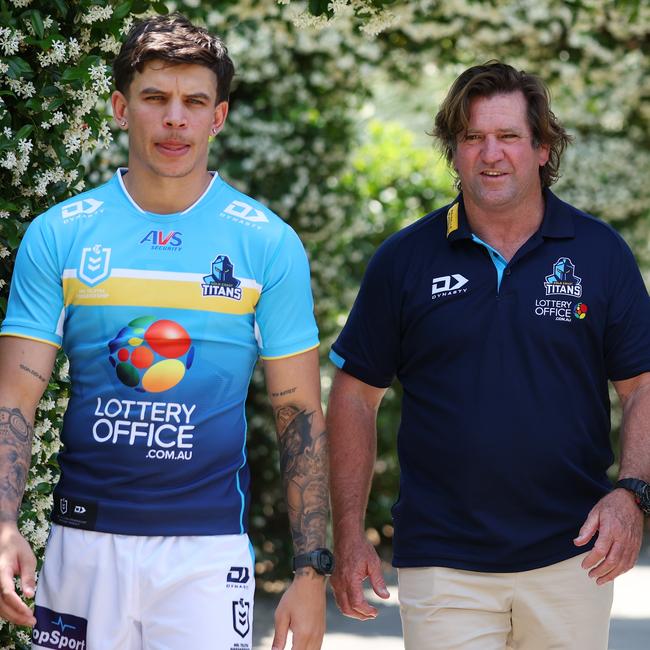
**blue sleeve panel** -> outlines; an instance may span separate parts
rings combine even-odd
[[[53,233],[48,228],[44,217],[38,217],[28,228],[18,251],[10,292],[7,314],[3,324],[3,332],[50,343],[60,347],[63,333],[62,328],[64,306],[62,280]]]
[[[259,330],[259,340],[260,356],[265,359],[280,358],[293,355],[318,346],[318,333],[313,313],[313,302],[308,261],[301,241],[293,230],[287,226],[267,269],[262,290],[256,309],[256,324]]]

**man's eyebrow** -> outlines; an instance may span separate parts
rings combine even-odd
[[[140,93],[142,95],[147,95],[156,94],[167,95],[168,93],[155,87],[148,87],[141,90]],[[186,97],[204,99],[208,102],[211,98],[209,94],[204,92],[197,92],[193,93],[189,93]]]

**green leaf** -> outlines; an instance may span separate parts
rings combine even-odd
[[[37,8],[31,11],[31,23],[37,36],[42,39],[44,35],[44,26],[42,17],[40,12]]]
[[[14,137],[15,140],[18,140],[26,138],[32,131],[34,127],[30,124],[26,125],[24,125],[16,134]]]
[[[123,18],[130,12],[132,4],[132,0],[126,0],[128,1],[116,6],[113,12],[113,17],[119,19]]]
[[[67,68],[61,76],[61,80],[65,82],[82,79],[88,79],[88,70],[84,68],[75,67],[73,68]]]
[[[68,10],[68,6],[64,0],[51,0],[57,9],[59,14],[64,18],[67,14]]]
[[[28,62],[17,56],[7,57],[5,61],[9,68],[7,72],[8,76],[17,79],[21,77],[28,78],[33,77],[33,72]]]
[[[169,12],[169,10],[165,3],[166,2],[158,1],[152,3],[152,5],[156,12],[163,15],[167,15]]]
[[[40,95],[46,97],[53,97],[61,94],[61,91],[55,86],[51,85],[49,86],[45,86],[40,90]]]

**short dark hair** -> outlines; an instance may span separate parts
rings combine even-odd
[[[548,162],[539,168],[542,187],[548,187],[558,180],[561,155],[572,139],[550,109],[550,93],[543,81],[535,75],[517,70],[511,66],[496,60],[491,60],[484,64],[471,67],[463,72],[452,85],[435,118],[433,134],[439,141],[447,160],[451,165],[456,148],[458,135],[466,131],[469,121],[470,102],[477,97],[491,97],[495,95],[522,92],[527,102],[527,118],[532,134],[532,146],[548,145],[550,149]]]
[[[215,73],[217,80],[217,102],[228,101],[231,81],[234,75],[234,65],[222,40],[212,35],[205,29],[194,25],[182,14],[176,12],[165,16],[157,16],[138,22],[131,29],[112,65],[116,89],[126,95],[136,71],[142,72],[146,63],[153,60],[161,60],[173,65],[193,63],[207,67]]]

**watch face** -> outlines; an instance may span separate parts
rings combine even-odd
[[[319,571],[323,573],[328,575],[332,572],[334,564],[333,556],[330,552],[326,550],[322,550],[319,554],[318,561],[319,567]]]

